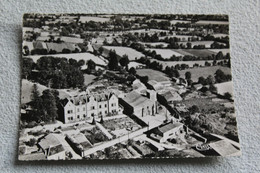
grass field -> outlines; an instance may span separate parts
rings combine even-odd
[[[230,23],[227,21],[213,21],[201,20],[197,22],[194,24],[203,25],[207,25],[211,24],[218,25],[227,25]]]
[[[180,75],[180,77],[181,77],[185,78],[185,74],[187,71],[191,72],[191,79],[195,82],[197,82],[199,77],[202,76],[205,78],[206,78],[210,75],[214,76],[215,72],[219,69],[220,69],[226,74],[231,74],[231,69],[227,67],[217,66],[211,66],[209,67],[202,67],[190,69],[183,70],[179,71]]]
[[[217,53],[210,51],[212,50],[204,49],[183,49],[180,51],[183,51],[187,53],[194,55],[192,56],[207,57],[213,55],[211,54],[215,54]],[[180,49],[176,49],[177,53]]]
[[[89,74],[84,74],[84,85],[87,85],[93,82],[93,81],[96,77],[96,76]]]
[[[224,95],[227,91],[228,92],[233,96],[233,83],[234,82],[231,81],[227,82],[215,84],[215,86],[217,89],[218,94]]]
[[[105,65],[108,63],[105,60],[98,57],[92,54],[88,53],[73,53],[69,54],[62,54],[46,55],[38,55],[28,56],[28,57],[33,59],[34,62],[37,62],[38,59],[43,56],[48,56],[59,57],[63,57],[69,59],[71,58],[76,60],[78,61],[82,59],[86,62],[91,59],[92,60],[97,64],[101,65]]]
[[[32,82],[25,79],[22,79],[21,94],[21,104],[23,104],[27,103],[31,101],[31,94],[32,88],[35,83]],[[69,96],[68,91],[67,93],[66,89],[57,89],[58,92],[59,90],[59,98],[62,99],[63,99]],[[49,88],[43,85],[36,83],[39,91],[40,93],[40,95],[42,95],[42,91],[47,90],[45,89],[49,89]]]
[[[158,54],[162,56],[163,58],[167,58],[167,59],[174,55],[177,56],[183,56],[183,55],[173,50],[169,49],[146,49],[148,50],[157,52],[155,53]]]
[[[103,46],[104,49],[109,50],[115,50],[117,54],[118,55],[122,57],[122,56],[126,54],[128,57],[130,61],[132,61],[136,59],[136,58],[138,59],[143,56],[145,55],[133,49],[128,47],[114,46]]]
[[[23,79],[22,81],[21,92],[21,104],[23,104],[27,103],[31,101],[31,94],[32,88],[34,83],[31,82],[27,80]],[[48,87],[38,84],[37,85],[38,89],[41,95],[42,91],[43,91],[49,88],[46,88]]]
[[[230,49],[211,49],[209,50],[216,53],[216,54],[221,51],[222,51],[223,55],[227,55],[225,54],[230,53]]]
[[[107,22],[111,19],[109,18],[102,17],[88,16],[81,16],[79,20],[79,21],[83,23],[91,21],[100,22]]]
[[[150,69],[138,69],[136,70],[138,75],[143,76],[148,76],[149,80],[154,80],[158,82],[167,81],[170,79],[163,73],[162,72]]]

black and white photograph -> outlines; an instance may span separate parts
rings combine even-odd
[[[137,159],[152,158],[184,158],[225,156],[237,156],[241,155],[234,104],[229,35],[229,15],[213,15],[137,14],[39,14],[29,13],[23,15],[21,71],[21,95],[18,155],[19,161],[45,160]]]

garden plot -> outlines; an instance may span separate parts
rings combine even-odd
[[[138,59],[145,56],[144,55],[144,54],[141,53],[133,49],[128,47],[114,46],[103,46],[104,49],[109,50],[115,50],[117,55],[121,57],[124,55],[127,55],[130,61],[132,61],[136,59]]]
[[[40,60],[40,57],[44,56],[48,56],[64,58],[70,59],[70,58],[74,59],[78,61],[82,59],[83,60],[86,62],[91,59],[92,60],[97,64],[102,65],[106,65],[107,63],[107,61],[102,58],[99,57],[89,53],[73,53],[69,54],[62,54],[46,55],[37,55],[29,56],[27,57],[32,58],[35,63],[36,63],[39,58]]]
[[[106,135],[97,127],[95,125],[95,127],[91,129],[87,129],[80,132],[83,133],[90,142],[93,145],[103,142],[108,141],[108,139]]]
[[[177,52],[170,49],[146,49],[148,50],[157,52],[155,53],[158,54],[162,56],[162,58],[164,58],[168,59],[172,57],[173,55],[178,56],[183,56],[183,55]]]
[[[103,127],[105,128],[112,134],[116,137],[120,137],[121,136],[126,135],[141,128],[141,126],[139,125],[130,118],[128,117],[124,117],[122,118],[118,118],[106,120],[102,123]]]

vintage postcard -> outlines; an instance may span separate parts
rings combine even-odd
[[[23,161],[32,160],[68,160],[91,159],[124,159],[190,157],[229,156],[236,156],[241,155],[234,107],[229,38],[229,19],[227,15],[178,15],[170,14],[164,15],[114,14],[24,14],[23,20],[22,66],[21,95],[21,113],[20,118],[18,159]]]

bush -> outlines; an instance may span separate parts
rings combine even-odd
[[[31,138],[27,143],[26,141],[26,145],[30,146],[31,147],[35,145],[36,143],[36,139],[35,138]]]

